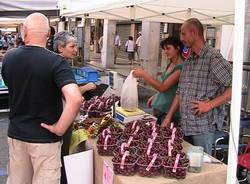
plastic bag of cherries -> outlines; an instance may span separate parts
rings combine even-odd
[[[143,130],[141,126],[137,125],[136,126],[131,128],[127,127],[125,127],[124,132],[125,135],[130,135],[134,136],[138,135],[143,132]]]
[[[148,141],[150,142],[141,142],[140,146],[137,152],[138,155],[153,155],[155,153],[159,153],[159,152],[161,149],[161,145],[159,143],[155,142],[154,142],[151,140]]]
[[[137,127],[135,126],[140,126],[141,127],[143,123],[139,120],[134,120],[136,121],[132,121],[125,124],[125,129],[130,129],[128,130],[134,129]]]
[[[81,109],[82,112],[89,115],[89,117],[101,117],[106,115],[110,113],[111,112],[111,108],[113,104],[113,103],[115,99],[115,102],[119,101],[120,99],[117,95],[114,100],[113,97],[113,96],[106,97],[102,96],[101,97],[95,96],[94,97],[87,101],[83,101]]]
[[[119,142],[120,144],[124,142],[126,142],[130,148],[131,146],[133,147],[137,147],[139,144],[139,139],[138,135],[133,135],[135,136],[129,135],[124,134],[124,136],[123,134],[120,138],[120,142]]]
[[[169,157],[165,159],[163,159],[163,176],[169,178],[184,179],[186,177],[187,169],[189,164],[189,160],[188,160],[185,155],[177,153],[176,157]]]
[[[160,129],[160,127],[156,122],[155,120],[147,122],[146,121],[143,125],[142,123],[142,126],[144,134],[149,135],[151,135],[153,133],[159,133]]]
[[[137,159],[136,155],[131,155],[129,151],[125,151],[123,155],[117,154],[119,155],[114,155],[113,159],[112,160],[114,173],[123,175],[128,176],[134,175],[136,171],[136,163]]]
[[[157,153],[154,154],[150,156],[145,155],[138,159],[137,166],[138,164],[138,171],[139,175],[144,177],[146,176],[148,177],[157,176],[161,174],[161,169],[162,161],[160,157],[159,157]]]
[[[160,136],[162,136],[164,138],[171,139],[174,135],[174,138],[179,139],[183,139],[184,135],[183,131],[178,127],[174,127],[173,124],[174,123],[171,123],[171,127],[162,127],[160,130]]]
[[[182,151],[183,147],[181,143],[177,141],[177,138],[176,141],[172,142],[172,140],[170,139],[166,141],[162,144],[162,147],[160,155],[163,157],[170,157],[178,155],[176,154]]]
[[[112,156],[113,154],[114,149],[117,147],[117,139],[111,137],[111,135],[107,134],[104,138],[101,134],[98,136],[97,145],[97,149],[99,154],[105,156]]]
[[[113,153],[114,156],[118,155],[122,155],[126,152],[124,151],[130,151],[128,152],[132,155],[136,155],[137,151],[136,147],[132,146],[129,145],[128,142],[124,142],[116,148],[115,149]]]
[[[149,142],[148,140],[151,139],[153,140],[153,142],[161,144],[163,142],[164,144],[165,140],[164,138],[163,140],[159,133],[153,132],[152,133],[147,135],[148,134],[141,133],[140,136],[140,141]]]
[[[123,131],[120,127],[116,126],[116,128],[114,125],[113,127],[105,128],[101,131],[100,130],[100,134],[97,136],[100,137],[100,136],[105,137],[107,135],[111,135],[111,138],[119,139],[122,134],[122,130]]]

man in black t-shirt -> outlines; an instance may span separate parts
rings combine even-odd
[[[49,25],[48,20],[43,14],[35,13],[28,16],[25,20],[23,25],[24,39],[25,45],[18,48],[9,50],[3,59],[2,73],[5,84],[8,86],[10,99],[10,122],[8,132],[9,154],[9,173],[7,181],[8,184],[19,184],[28,183],[36,184],[41,183],[56,184],[60,184],[60,169],[61,165],[60,161],[61,137],[73,121],[80,108],[81,102],[81,95],[70,68],[64,58],[50,51],[45,48],[49,30]],[[62,95],[65,99],[65,103],[64,110],[62,104]]]

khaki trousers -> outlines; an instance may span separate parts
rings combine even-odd
[[[136,53],[137,51],[137,61],[140,61],[141,57],[140,59],[141,55],[141,46],[138,46],[137,49]]]
[[[9,151],[9,155],[8,172],[7,184],[60,184],[60,172],[61,162],[60,158],[61,150],[61,142],[51,143],[29,143],[21,141],[16,139],[8,138]]]

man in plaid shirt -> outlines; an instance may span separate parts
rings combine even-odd
[[[224,59],[220,53],[211,47],[205,42],[203,34],[203,27],[199,20],[194,18],[191,18],[184,22],[181,28],[181,39],[184,44],[192,50],[192,53],[183,64],[182,72],[180,78],[176,96],[169,111],[163,123],[163,126],[168,126],[174,113],[180,105],[181,121],[181,126],[188,141],[197,146],[202,146],[205,152],[211,154],[214,134],[215,130],[223,128],[222,127],[225,114],[224,104],[231,99],[232,69],[230,63]]]

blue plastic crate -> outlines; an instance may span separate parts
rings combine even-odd
[[[5,85],[3,80],[1,78],[0,81],[0,89],[7,88],[7,86]]]
[[[96,69],[89,67],[84,67],[77,69],[76,73],[79,75],[84,77],[89,82],[95,82],[97,81],[99,77],[98,72]]]
[[[81,68],[72,68],[72,72],[74,73],[75,77],[76,80],[78,84],[92,82],[97,82],[99,77],[97,70],[93,68],[89,67],[83,67]]]
[[[79,75],[75,74],[74,77],[75,75],[75,79],[77,83],[78,84],[86,83],[89,81],[85,80],[87,79]]]

